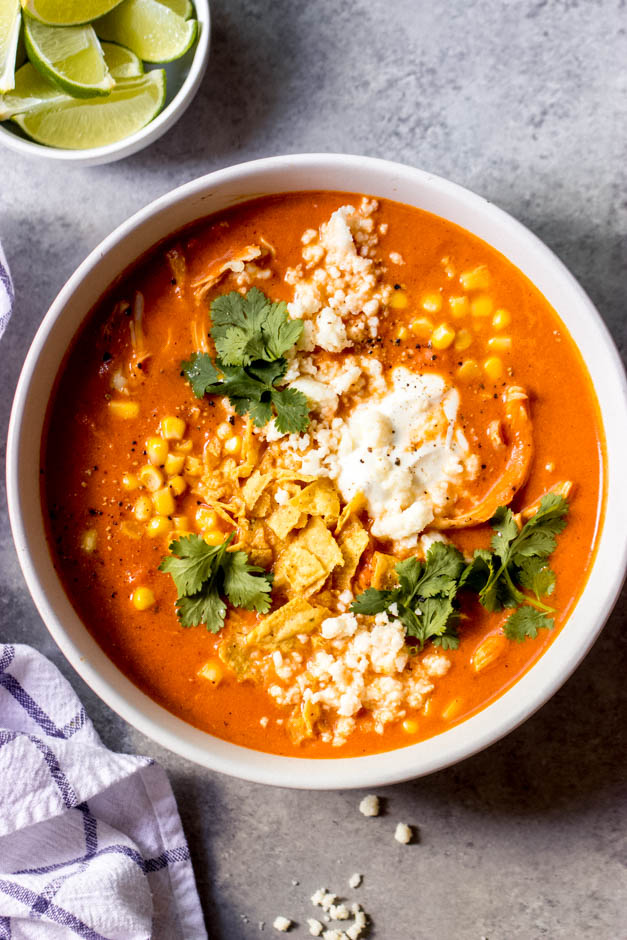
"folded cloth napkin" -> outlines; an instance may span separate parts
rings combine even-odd
[[[0,339],[2,336],[8,323],[11,314],[14,296],[13,289],[7,262],[0,244]]]
[[[207,937],[187,846],[174,798],[164,770],[148,758],[114,753],[104,747],[73,690],[53,664],[29,646],[0,644],[0,940],[53,940],[76,937],[100,940],[202,940]]]

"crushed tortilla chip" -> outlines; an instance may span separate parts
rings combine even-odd
[[[349,589],[362,555],[369,543],[369,537],[367,531],[358,519],[354,515],[344,527],[338,538],[338,544],[344,560],[343,566],[335,571],[334,576],[335,586],[339,592]]]
[[[268,520],[268,525],[280,540],[285,540],[291,531],[305,521],[307,516],[289,502],[276,508]]]
[[[366,499],[364,494],[358,491],[345,506],[340,515],[335,531],[336,537],[341,532],[351,515],[361,512],[366,506]]]
[[[259,455],[259,442],[257,437],[253,432],[253,424],[249,416],[246,421],[242,444],[242,461],[237,468],[236,474],[240,478],[249,478],[257,463]]]
[[[328,478],[322,477],[309,484],[290,500],[291,504],[301,511],[313,516],[320,516],[327,527],[332,528],[337,522],[339,514],[339,497],[336,489]]]
[[[343,556],[337,544],[319,516],[314,516],[307,525],[291,543],[283,550],[275,566],[275,586],[289,594],[299,594],[303,596],[309,596],[322,588],[325,581],[334,568],[343,563]]]
[[[395,587],[397,583],[397,576],[395,570],[397,560],[395,556],[379,552],[375,552],[373,556],[372,577],[371,586],[379,590],[387,589]]]
[[[250,513],[254,510],[257,502],[266,488],[272,481],[273,477],[272,473],[262,473],[256,469],[249,477],[243,487],[242,493],[246,508]]]
[[[301,705],[294,710],[287,720],[286,727],[292,741],[296,745],[300,744],[305,740],[311,738],[315,735],[315,725],[320,717],[321,712],[321,708],[319,704],[308,699],[301,702]]]
[[[250,245],[242,249],[225,262],[217,262],[204,274],[193,281],[191,285],[197,300],[201,300],[218,281],[228,272],[232,271],[238,273],[244,269],[244,263],[261,257],[264,253],[263,249],[257,245]]]
[[[248,633],[245,640],[246,646],[263,645],[276,647],[302,634],[309,634],[319,626],[330,614],[329,610],[312,605],[302,597],[297,597],[280,607],[272,613],[262,619],[259,624]]]

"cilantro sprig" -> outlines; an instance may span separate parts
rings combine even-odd
[[[451,545],[436,542],[428,550],[424,564],[413,556],[397,564],[398,587],[390,590],[368,589],[356,598],[350,609],[355,613],[374,615],[384,611],[404,624],[408,636],[417,638],[422,648],[429,639],[446,649],[458,646],[459,591],[475,591],[482,605],[491,612],[514,608],[504,625],[504,633],[510,639],[519,641],[536,637],[540,629],[554,627],[553,609],[540,599],[553,593],[556,576],[547,562],[556,546],[556,538],[567,525],[568,502],[561,496],[549,493],[542,498],[539,509],[520,530],[510,509],[500,506],[490,521],[495,531],[490,548],[476,550],[470,563],[466,565],[460,552]]]
[[[228,552],[228,548],[235,536],[232,532],[220,545],[210,546],[200,536],[192,534],[173,541],[169,546],[171,554],[163,558],[158,570],[171,574],[177,588],[178,596],[176,603],[177,614],[183,627],[192,627],[204,623],[209,631],[216,633],[223,627],[226,613],[225,596],[234,606],[265,613],[269,610],[271,603],[270,595],[273,576],[262,568],[249,564],[247,552],[241,551]]]
[[[436,542],[429,549],[424,563],[414,556],[396,564],[399,586],[391,590],[381,590],[370,588],[356,598],[351,607],[351,612],[368,615],[373,615],[386,611],[405,625],[407,635],[418,639],[421,649],[429,639],[447,649],[456,647],[459,643],[456,627],[459,613],[454,603],[460,578],[465,566],[463,555],[451,545]]]
[[[195,352],[181,367],[197,398],[215,394],[227,397],[239,415],[250,414],[255,426],[262,427],[275,417],[277,429],[282,433],[298,433],[304,431],[309,423],[307,398],[300,390],[278,387],[287,370],[287,359],[283,356],[299,339],[303,330],[303,321],[289,319],[285,302],[271,302],[258,288],[253,288],[244,295],[234,291],[216,298],[211,304],[212,334],[218,356],[214,359],[206,353]]]

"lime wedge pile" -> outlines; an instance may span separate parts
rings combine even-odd
[[[199,32],[191,0],[0,0],[0,121],[11,120],[27,135],[39,143],[58,148],[81,149],[105,146],[132,135],[156,117],[165,103],[166,78],[164,69],[154,69],[144,74],[144,63],[165,63],[181,57],[193,46]],[[16,70],[16,59],[21,38],[29,61]]]

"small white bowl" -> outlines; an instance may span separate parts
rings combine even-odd
[[[195,15],[199,25],[197,40],[187,54],[180,59],[164,65],[148,66],[147,68],[166,68],[166,104],[156,118],[134,134],[114,143],[101,147],[80,150],[49,147],[31,140],[14,124],[9,121],[0,123],[0,143],[19,154],[85,166],[109,163],[125,158],[143,149],[163,135],[185,112],[198,90],[208,64],[210,44],[210,21],[209,0],[194,0]]]
[[[181,187],[153,202],[120,226],[93,251],[66,284],[50,308],[32,344],[18,384],[9,427],[7,459],[8,502],[13,535],[24,576],[44,622],[73,667],[106,703],[143,733],[182,756],[206,767],[252,781],[289,787],[328,789],[385,785],[430,773],[463,759],[495,742],[529,717],[565,682],[595,641],[618,596],[627,563],[627,385],[621,362],[606,327],[581,287],[549,249],[517,221],[482,198],[450,182],[416,169],[372,158],[337,155],[295,155],[255,161],[218,171]],[[428,740],[398,750],[364,757],[315,760],[282,757],[250,750],[210,736],[169,713],[134,686],[105,655],[75,613],[55,571],[46,540],[39,489],[40,444],[46,406],[62,359],[83,319],[118,275],[150,248],[181,227],[254,196],[312,189],[351,191],[401,201],[454,221],[500,251],[528,276],[559,314],[581,351],[597,393],[607,444],[606,508],[593,568],[579,600],[566,625],[534,666],[499,699],[459,725]]]

